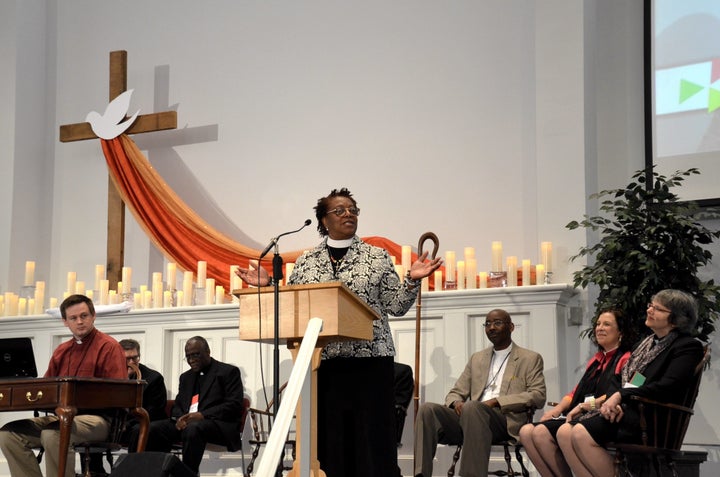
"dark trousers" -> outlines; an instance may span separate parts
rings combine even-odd
[[[329,476],[356,477],[385,477],[397,475],[396,423],[394,401],[394,370],[392,357],[374,358],[336,358],[323,360],[318,371],[318,457],[321,469]]]
[[[170,452],[174,443],[182,443],[182,462],[194,472],[198,473],[207,442],[222,445],[228,445],[222,439],[222,434],[216,422],[212,420],[200,420],[190,422],[186,428],[180,431],[176,428],[176,422],[170,419],[151,421],[146,451]],[[136,438],[130,445],[132,449],[136,449]]]

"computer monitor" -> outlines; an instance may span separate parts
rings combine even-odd
[[[0,378],[37,377],[37,371],[31,338],[4,338],[0,340]]]

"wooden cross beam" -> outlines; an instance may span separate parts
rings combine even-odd
[[[112,180],[109,177],[108,182],[107,250],[107,257],[106,272],[111,288],[115,288],[121,279],[122,269],[124,258],[125,206]],[[125,133],[130,134],[144,133],[177,128],[177,111],[167,111],[158,113],[139,115],[131,126]],[[109,86],[109,102],[127,90],[127,51],[122,50],[110,52]],[[61,125],[59,134],[60,142],[68,142],[93,139],[97,139],[88,122]]]

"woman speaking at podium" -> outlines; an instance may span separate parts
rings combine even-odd
[[[387,315],[404,316],[414,303],[423,278],[432,274],[442,263],[440,258],[427,260],[427,251],[414,262],[402,281],[398,276],[387,250],[364,243],[356,234],[360,210],[349,189],[333,189],[327,196],[320,198],[314,208],[317,221],[317,230],[323,239],[320,244],[297,259],[287,284],[305,284],[341,281],[381,316],[373,322],[373,341],[343,341],[329,343],[322,351],[322,363],[318,371],[318,458],[321,468],[330,477],[386,477],[398,474],[393,391],[393,365],[395,350]],[[266,286],[270,281],[267,271],[260,269],[240,269],[237,274],[250,285]]]

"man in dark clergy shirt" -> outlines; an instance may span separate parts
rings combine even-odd
[[[60,307],[63,324],[72,332],[72,338],[55,349],[44,377],[68,376],[127,379],[127,368],[123,349],[115,339],[101,332],[94,327],[96,315],[92,300],[86,296],[77,294],[70,296],[63,301]],[[5,456],[12,477],[43,477],[33,449],[43,447],[45,451],[46,473],[47,477],[54,477],[58,476],[60,434],[58,417],[53,415],[9,422],[0,429],[0,448]],[[74,417],[72,428],[70,442],[99,441],[106,439],[111,424],[105,416],[90,414],[81,414]],[[75,474],[75,461],[73,447],[68,446],[65,475],[70,476]]]
[[[185,356],[190,368],[179,377],[179,389],[171,413],[171,418],[151,422],[146,450],[168,452],[174,443],[182,441],[182,461],[189,469],[197,474],[207,442],[225,446],[232,452],[240,447],[241,431],[240,426],[243,409],[243,386],[239,368],[216,360],[210,356],[210,349],[206,340],[199,335],[189,339],[185,346]]]

